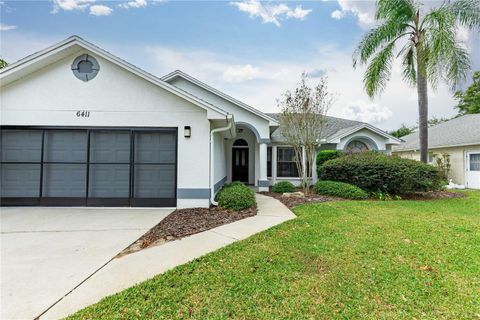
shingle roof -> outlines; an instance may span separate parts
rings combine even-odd
[[[428,144],[430,149],[435,148],[469,145],[480,144],[480,114],[472,114],[470,115],[465,115],[439,124],[429,128],[428,131]],[[400,151],[419,150],[419,132],[415,132],[402,138],[405,142],[400,145],[394,147],[392,151]]]
[[[363,122],[345,119],[334,117],[326,116],[326,121],[322,136],[320,139],[327,138],[331,136],[339,133],[339,132],[348,130],[354,127],[360,126],[360,125],[364,124]],[[272,142],[280,142],[285,141],[282,135],[282,129],[280,126],[271,136]],[[279,119],[280,113],[267,113],[267,115],[277,120]]]

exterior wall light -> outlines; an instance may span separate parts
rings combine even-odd
[[[191,127],[189,126],[185,126],[184,129],[184,137],[186,138],[190,138],[191,136]]]

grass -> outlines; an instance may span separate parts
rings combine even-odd
[[[234,244],[112,296],[76,313],[70,319],[179,319],[183,318],[210,319],[427,319],[480,319],[480,192],[467,192],[466,198],[425,201],[397,201],[385,202],[361,201],[333,202],[300,206],[294,210],[298,218]]]

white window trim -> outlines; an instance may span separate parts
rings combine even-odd
[[[299,176],[300,177],[288,177],[276,176],[275,179],[284,180],[303,180],[303,178]],[[304,167],[305,165],[305,149],[306,148],[302,147],[302,163]],[[275,145],[275,147],[280,148],[294,148],[290,145]],[[277,173],[277,165],[278,161],[277,157],[278,153],[276,151],[276,155],[275,167],[276,165],[275,176]],[[272,150],[272,158],[273,156],[273,148]],[[272,177],[273,175],[273,169],[272,171]]]

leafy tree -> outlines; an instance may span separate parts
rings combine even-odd
[[[402,124],[400,128],[389,132],[389,134],[398,138],[408,135],[414,132],[415,130],[415,128],[406,126],[405,124]]]
[[[307,83],[308,75],[303,72],[300,82],[297,87],[293,92],[289,90],[285,92],[282,98],[276,102],[282,111],[282,113],[279,119],[282,129],[282,135],[286,139],[287,143],[293,147],[295,154],[295,161],[298,172],[302,180],[302,185],[305,194],[308,193],[312,175],[313,165],[317,149],[320,144],[320,139],[325,123],[325,116],[333,101],[333,96],[328,90],[326,78],[321,78],[318,84],[312,88]],[[304,150],[306,159],[304,167],[303,157]]]
[[[451,118],[443,118],[445,117],[438,118],[434,116],[428,120],[427,123],[429,128],[438,124],[451,120]],[[418,121],[417,123],[417,128],[418,126]]]
[[[452,2],[446,1],[439,7],[431,9],[426,15],[422,10],[423,5],[413,0],[378,0],[376,8],[375,19],[378,25],[367,33],[360,42],[353,56],[353,66],[368,64],[364,77],[364,86],[368,95],[372,97],[384,90],[387,83],[390,78],[393,59],[398,56],[401,60],[404,80],[412,86],[416,86],[418,95],[419,125],[419,133],[421,161],[426,162],[428,158],[428,84],[435,88],[440,79],[444,80],[454,88],[460,80],[464,80],[470,67],[469,55],[466,49],[457,39],[456,35],[459,25],[468,29],[475,29],[480,27],[480,0],[460,0]],[[397,47],[400,47],[397,54]]]
[[[459,111],[459,115],[480,113],[480,71],[476,71],[473,75],[473,83],[463,92],[458,90],[455,94],[455,98],[458,100],[458,104],[456,107]]]
[[[1,69],[7,66],[8,64],[4,59],[0,58],[0,69]]]

